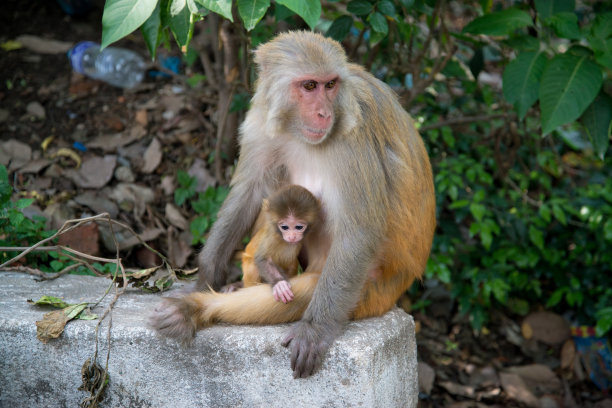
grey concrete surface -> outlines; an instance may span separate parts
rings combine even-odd
[[[394,309],[382,317],[351,322],[344,333],[331,348],[320,371],[308,379],[293,379],[289,364],[289,352],[279,345],[289,326],[215,326],[199,332],[193,345],[185,349],[170,340],[159,338],[146,324],[147,313],[159,302],[159,295],[145,294],[131,288],[118,301],[112,315],[112,339],[109,365],[110,383],[101,407],[365,407],[417,407],[417,368],[414,320],[400,309]],[[106,291],[110,281],[100,278],[73,276],[64,276],[54,281],[36,282],[33,277],[23,274],[0,272],[0,407],[77,407],[86,394],[78,389],[81,384],[81,368],[84,361],[93,355],[96,321],[70,321],[60,338],[44,344],[37,340],[35,323],[49,310],[26,303],[27,299],[37,299],[44,295],[59,296],[69,303],[94,302]],[[99,361],[104,364],[107,349],[106,342],[108,323],[106,319],[100,332]],[[100,315],[112,296],[110,294],[93,312]]]

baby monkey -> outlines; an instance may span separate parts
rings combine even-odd
[[[298,256],[302,247],[303,239],[306,232],[316,227],[316,223],[321,217],[321,211],[320,202],[306,189],[297,185],[289,185],[282,188],[263,201],[261,218],[263,223],[258,223],[260,226],[246,248],[242,256],[243,281],[244,287],[253,286],[262,282],[271,284],[273,288],[273,295],[275,300],[285,303],[291,302],[294,296],[288,278],[298,275]]]

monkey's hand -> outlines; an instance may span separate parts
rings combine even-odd
[[[149,325],[161,335],[166,337],[173,338],[184,344],[189,344],[194,338],[197,327],[196,315],[197,312],[194,303],[189,301],[189,296],[178,298],[164,298],[158,307],[153,311],[149,317]]]
[[[294,296],[293,292],[292,292],[290,283],[286,280],[281,280],[276,283],[273,287],[273,295],[275,300],[286,304],[292,301]]]
[[[332,326],[328,327],[310,322],[300,321],[295,324],[291,329],[287,337],[283,340],[282,345],[291,349],[291,366],[294,378],[305,378],[313,374],[321,365],[324,356],[335,338],[338,334],[340,330],[333,330]]]

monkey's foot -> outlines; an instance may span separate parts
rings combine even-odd
[[[160,304],[149,317],[149,325],[157,331],[161,335],[166,337],[173,338],[184,344],[189,344],[193,339],[198,326],[197,320],[199,306],[194,300],[192,294],[178,298],[164,298]]]
[[[283,340],[282,345],[291,349],[291,366],[294,378],[307,378],[319,369],[326,353],[333,341],[339,333],[339,328],[329,327],[308,322],[300,321],[295,324],[291,329],[287,337]]]
[[[236,291],[244,287],[244,283],[242,281],[238,281],[224,286],[220,289],[220,293],[231,293]]]

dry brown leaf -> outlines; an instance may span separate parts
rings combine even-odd
[[[146,174],[150,174],[158,167],[161,162],[163,155],[162,148],[161,144],[157,138],[153,138],[152,142],[150,144],[147,148],[144,154],[144,162],[142,166],[141,171]]]
[[[117,159],[115,155],[107,155],[103,157],[93,156],[84,160],[81,166],[78,170],[70,169],[64,171],[63,174],[74,182],[78,187],[85,188],[100,188],[106,185],[112,178]]]
[[[169,202],[165,205],[165,211],[166,219],[174,226],[182,230],[189,230],[189,224],[187,220],[180,212],[178,208]]]
[[[190,244],[190,240],[184,237],[191,234],[185,233],[179,235],[173,227],[169,227],[167,232],[168,244],[168,257],[171,265],[176,268],[182,268],[186,263],[188,258],[194,252]]]
[[[562,385],[560,380],[550,368],[541,364],[530,364],[530,365],[511,367],[506,371],[519,375],[534,395],[553,394],[560,394],[562,390]]]
[[[36,321],[37,331],[37,337],[39,341],[46,344],[49,340],[57,338],[63,333],[65,326],[70,319],[62,309],[60,310],[54,310],[43,315],[43,319],[39,321]]]
[[[144,127],[146,127],[148,123],[148,115],[146,110],[142,109],[135,112],[135,122]]]
[[[565,340],[565,342],[561,350],[560,359],[562,369],[570,371],[573,370],[575,358],[576,358],[576,349],[574,341],[571,339]]]
[[[533,394],[526,385],[522,378],[518,374],[501,372],[500,375],[500,380],[503,388],[508,397],[524,404],[530,407],[539,407],[540,403],[538,399]]]
[[[4,142],[0,142],[0,164],[7,166],[9,170],[15,170],[19,169],[31,160],[32,155],[32,151],[30,146],[24,143],[14,139],[9,140]]]
[[[469,398],[474,398],[475,394],[475,387],[471,386],[468,386],[449,381],[444,381],[442,382],[438,382],[438,385],[442,386],[445,389],[451,394]]]

